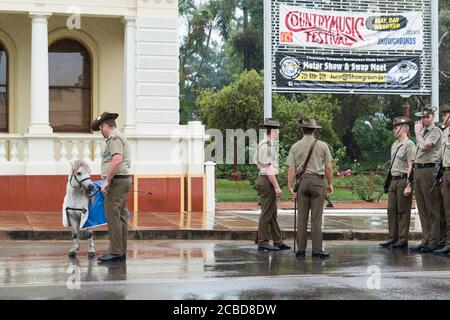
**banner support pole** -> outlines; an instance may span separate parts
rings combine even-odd
[[[431,64],[431,71],[432,75],[431,88],[431,106],[437,108],[437,112],[435,116],[435,121],[439,121],[440,114],[439,113],[439,0],[431,0]]]
[[[272,40],[271,17],[271,0],[264,0],[264,118],[272,118]]]

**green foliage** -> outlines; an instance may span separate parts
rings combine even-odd
[[[216,179],[216,201],[221,202],[246,202],[250,201],[256,203],[260,198],[254,188],[250,183],[250,181],[234,181],[226,179]],[[354,201],[358,200],[358,198],[345,188],[340,188],[336,187],[332,196],[332,201]],[[281,197],[281,201],[287,201],[291,199],[290,194],[286,187],[282,188],[283,193]]]
[[[211,0],[205,3],[199,4],[195,1],[191,0],[179,0],[179,10],[180,20],[184,25],[187,30],[187,34],[183,36],[180,47],[180,119],[182,124],[198,118],[198,107],[195,102],[197,97],[199,88],[219,88],[233,80],[231,75],[226,68],[221,68],[221,66],[227,63],[228,56],[219,43],[213,39],[214,32],[218,32],[221,36],[223,40],[227,40],[232,28],[232,19],[234,18],[236,6],[236,0]]]
[[[200,117],[206,124],[208,128],[215,128],[220,130],[224,130],[230,128],[239,128],[245,130],[252,128],[258,128],[263,117],[263,77],[255,71],[253,70],[243,72],[236,81],[217,92],[213,92],[211,89],[205,89],[201,91],[197,99]]]
[[[274,117],[280,120],[280,140],[286,145],[291,145],[301,138],[301,134],[299,131],[298,120],[302,118],[315,118],[323,128],[317,131],[317,138],[335,145],[339,145],[339,139],[334,130],[333,123],[333,113],[337,110],[330,95],[317,95],[310,94],[301,96],[301,100],[293,95],[290,99],[286,96],[278,95],[274,95]]]
[[[357,120],[353,129],[353,131],[356,141],[363,152],[364,151],[368,151],[389,150],[395,138],[390,129],[391,127],[392,121],[386,117],[382,115],[375,116],[377,117],[372,117],[372,121]]]
[[[359,174],[352,177],[350,181],[350,186],[353,194],[357,195],[359,199],[369,202],[373,202],[377,197],[382,189],[384,180],[382,176],[374,173],[370,173],[367,175]]]
[[[241,165],[237,165],[237,170],[239,173],[242,179],[249,180],[251,184],[253,180],[257,180],[256,179],[258,175],[258,169],[256,165],[248,164],[239,164]],[[217,167],[215,172],[216,178],[222,178],[226,179],[231,178],[231,175],[233,171],[233,167],[235,167],[231,164],[219,164],[215,166]]]
[[[439,53],[440,57],[439,62],[439,68],[441,72],[440,77],[440,104],[448,103],[450,100],[450,58],[450,33],[444,39],[443,37],[442,43],[439,49]],[[443,36],[445,32],[450,32],[450,1],[446,0],[444,1],[442,0],[438,3],[440,4],[439,21],[439,37]]]
[[[264,64],[263,57],[264,59],[263,34],[263,26],[264,22],[263,17],[263,0],[238,0],[238,6],[241,11],[242,9],[242,17],[237,19],[237,27],[234,36],[231,41],[233,50],[233,56],[240,60],[242,70],[247,70],[254,69],[258,71],[263,69]]]
[[[333,162],[333,166],[334,172],[336,172],[346,170],[346,168],[342,167],[343,160],[346,158],[346,147],[344,146],[342,147],[337,148],[334,150],[332,150]]]
[[[353,134],[353,127],[358,119],[363,118],[381,111],[382,107],[381,103],[377,96],[373,95],[335,95],[333,96],[336,100],[337,111],[333,115],[333,125],[337,134],[340,138],[342,143],[346,148],[348,156],[351,160],[357,159],[359,162],[362,158],[362,154],[359,146]]]
[[[245,99],[237,94],[238,103],[234,105],[226,104],[231,108],[230,112],[223,112],[210,116],[204,112],[200,117],[199,95],[204,95],[201,99],[206,102],[208,98],[204,88],[210,89],[209,98],[240,77],[243,69],[253,69],[259,72],[263,67],[263,0],[208,0],[201,3],[193,0],[179,0],[179,11],[180,19],[188,33],[182,37],[180,44],[180,118],[182,123],[192,120],[211,118],[212,123],[224,115],[221,122],[229,123],[228,128],[243,126],[232,116],[236,113],[243,118],[249,117],[253,119],[245,125],[256,128],[255,123],[259,123],[262,119],[262,80],[254,78],[261,86],[258,91],[253,91],[256,97]],[[286,145],[290,145],[300,138],[297,128],[296,120],[301,116],[315,116],[324,125],[324,129],[318,132],[320,138],[329,143],[334,154],[335,164],[341,170],[355,159],[361,164],[361,169],[372,170],[387,157],[377,151],[389,150],[390,139],[382,124],[374,123],[374,115],[381,112],[389,119],[402,114],[402,106],[404,99],[395,95],[274,95],[274,115],[282,120],[281,139]],[[441,104],[450,102],[450,34],[443,39],[440,49],[440,100]],[[450,30],[450,0],[440,0],[439,5],[439,36]],[[367,120],[375,127],[372,132],[364,131],[363,123]],[[413,98],[408,98],[413,114],[418,108]],[[219,105],[210,99],[213,108]],[[429,97],[422,97],[425,103],[429,101]],[[346,154],[342,156],[343,149]],[[312,106],[308,107],[310,101]]]

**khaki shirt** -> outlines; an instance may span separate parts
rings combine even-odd
[[[275,143],[267,138],[262,140],[258,145],[258,147],[253,159],[253,162],[258,166],[260,175],[267,175],[267,169],[263,166],[272,165],[274,172],[274,174],[277,175],[279,171],[279,166],[278,153],[275,147]]]
[[[442,136],[441,130],[433,124],[425,128],[421,132],[422,136],[426,142],[431,142],[434,146],[427,150],[423,150],[417,145],[417,152],[416,156],[415,163],[422,163],[420,164],[429,163],[438,163],[440,157],[442,152],[441,148],[442,148],[441,136]],[[426,133],[425,135],[425,131],[429,131]]]
[[[400,176],[403,174],[408,174],[408,163],[415,161],[415,155],[416,147],[413,141],[409,140],[410,139],[406,139],[401,142],[397,139],[393,144],[391,150],[391,161],[392,167],[391,172],[392,176]],[[395,159],[393,158],[395,154]]]
[[[317,141],[317,143],[312,154],[306,169],[305,173],[313,174],[318,175],[325,175],[325,165],[329,164],[333,160],[331,154],[330,150],[327,144],[321,141]],[[297,142],[291,147],[286,163],[289,167],[293,167],[296,169],[296,173],[300,173],[308,155],[310,148],[312,144],[315,139],[312,135],[305,135],[301,140]]]
[[[118,130],[114,130],[110,137],[106,140],[106,144],[105,149],[102,153],[101,172],[102,178],[104,179],[107,177],[112,160],[113,155],[118,154],[123,155],[123,161],[119,166],[117,171],[114,175],[129,175],[130,163],[130,148],[127,140]]]
[[[450,167],[450,127],[448,128],[446,128],[443,133],[443,146],[444,144],[443,151],[443,166],[446,167]]]

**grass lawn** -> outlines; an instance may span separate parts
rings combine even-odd
[[[249,202],[258,201],[259,199],[256,191],[250,183],[250,182],[245,180],[241,181],[233,181],[225,179],[216,179],[216,200],[219,202]],[[352,193],[349,189],[342,186],[343,184],[337,181],[336,182],[334,193],[331,198],[332,201],[359,201],[358,197]],[[281,199],[282,200],[290,200],[290,194],[285,186]],[[388,199],[385,194],[382,199]]]

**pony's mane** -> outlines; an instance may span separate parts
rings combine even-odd
[[[83,170],[89,173],[90,173],[90,168],[88,164],[85,161],[81,160],[76,160],[72,162],[72,170],[73,172],[77,172],[81,166],[82,169],[83,167]]]

